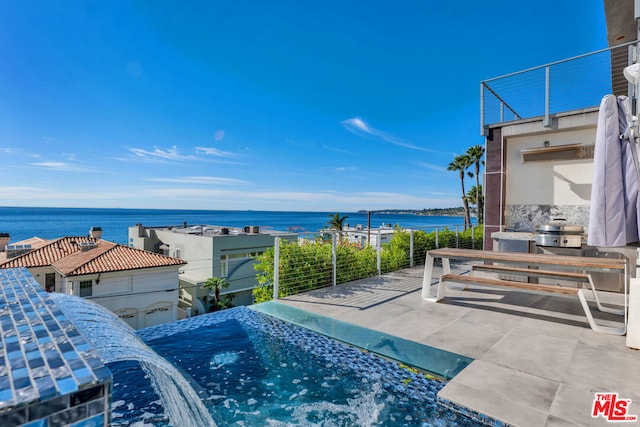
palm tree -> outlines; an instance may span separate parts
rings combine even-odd
[[[348,216],[340,216],[338,212],[334,214],[329,214],[329,216],[330,220],[327,222],[327,226],[332,230],[339,230],[339,231],[343,230],[344,223]]]
[[[477,209],[478,209],[478,203],[482,205],[484,200],[482,192],[482,186],[480,183],[479,190],[475,185],[471,187],[467,193],[467,200],[471,205],[475,205]],[[478,210],[478,222],[480,225],[480,211]]]
[[[453,161],[448,165],[447,170],[452,171],[458,171],[461,184],[462,194],[462,198],[464,209],[464,226],[465,230],[471,226],[471,222],[470,217],[468,199],[467,201],[465,190],[464,181],[466,169],[472,164],[469,156],[465,155],[460,155],[455,157]]]
[[[470,159],[471,162],[475,167],[476,188],[481,190],[475,194],[476,198],[477,216],[479,225],[484,223],[484,217],[483,215],[484,211],[483,207],[484,205],[484,201],[482,193],[482,187],[479,182],[480,168],[481,164],[483,167],[485,163],[483,159],[485,152],[485,147],[479,144],[468,148],[466,154]]]
[[[216,311],[232,307],[232,301],[235,294],[228,294],[221,297],[220,290],[224,288],[228,288],[230,284],[225,279],[216,277],[210,277],[202,286],[205,288],[209,289],[209,293],[208,297],[210,302],[209,312]]]

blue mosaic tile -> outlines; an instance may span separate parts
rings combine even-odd
[[[51,413],[50,402],[58,396],[75,392],[83,385],[95,384],[97,378],[110,385],[111,374],[75,328],[57,307],[48,295],[30,275],[26,269],[0,269],[0,327],[2,331],[0,335],[0,415],[10,413],[28,405],[34,412]],[[78,421],[85,409],[65,412],[66,424]],[[30,415],[33,425],[46,425],[45,421],[37,421]],[[36,409],[44,399],[43,408]],[[90,366],[85,359],[92,361]],[[98,376],[93,372],[98,369]]]
[[[9,402],[12,400],[13,396],[12,390],[9,388],[2,388],[4,389],[0,389],[0,403],[5,402]]]
[[[26,368],[14,369],[11,371],[11,375],[14,380],[16,379],[25,378],[29,377],[29,369]]]
[[[72,427],[96,427],[103,426],[105,421],[105,417],[104,414],[101,414],[78,422],[71,425],[69,426]]]
[[[89,369],[85,368],[81,368],[73,371],[74,376],[78,379],[79,382],[84,383],[91,382],[94,378],[92,373]]]
[[[41,399],[48,399],[53,397],[57,394],[57,390],[53,381],[50,377],[43,377],[35,380],[36,384],[36,388],[38,389],[39,393]]]

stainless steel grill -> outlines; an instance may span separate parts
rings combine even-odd
[[[555,247],[578,248],[582,247],[582,236],[584,232],[584,228],[579,225],[566,224],[566,220],[560,219],[556,219],[547,224],[542,225],[535,234],[535,242],[537,246],[548,247]]]

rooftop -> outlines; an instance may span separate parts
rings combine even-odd
[[[591,418],[595,392],[617,392],[620,398],[631,399],[629,414],[640,415],[640,352],[627,348],[624,336],[615,336],[598,333],[590,329],[577,299],[527,293],[511,290],[468,287],[464,290],[449,290],[445,299],[437,304],[423,300],[420,294],[423,275],[423,266],[280,299],[282,303],[395,336],[476,359],[450,381],[439,394],[441,398],[515,426],[599,426],[607,424],[603,418]],[[616,304],[623,297],[619,294],[598,292],[602,301]],[[469,264],[452,265],[452,270],[467,271]]]
[[[53,240],[24,254],[12,258],[0,263],[0,268],[11,268],[24,267],[28,268],[52,266],[62,274],[66,276],[72,276],[105,272],[118,271],[186,264],[185,261],[155,253],[136,249],[104,240],[83,236],[69,236]]]
[[[264,226],[253,226],[237,227],[214,225],[207,224],[189,225],[185,224],[178,226],[144,226],[140,224],[135,225],[150,230],[156,230],[169,231],[180,234],[196,235],[209,237],[222,236],[253,235],[272,235],[276,236],[293,234],[288,232],[275,230]]]

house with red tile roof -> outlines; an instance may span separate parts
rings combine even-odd
[[[0,268],[26,267],[38,283],[50,292],[59,292],[86,298],[95,302],[114,312],[133,328],[137,329],[177,320],[178,288],[179,269],[185,265],[186,261],[156,253],[132,248],[90,236],[69,236],[47,241],[42,239],[32,246],[18,245],[28,249],[18,252],[5,251],[0,259]]]

